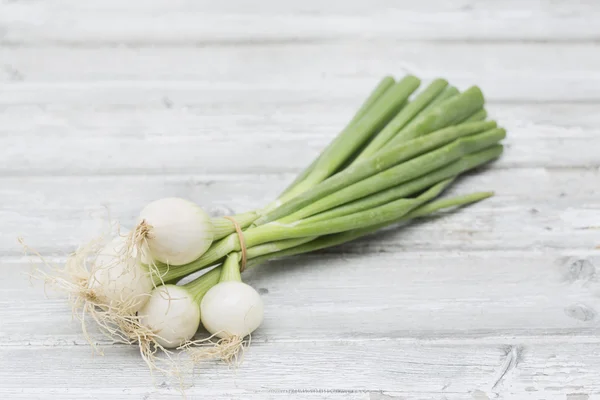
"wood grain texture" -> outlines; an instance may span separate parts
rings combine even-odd
[[[462,89],[476,83],[485,91],[490,115],[509,131],[505,155],[497,162],[458,181],[448,194],[494,189],[496,196],[472,207],[392,229],[324,252],[271,262],[246,273],[245,280],[263,293],[266,316],[238,370],[212,362],[185,376],[187,398],[234,399],[384,400],[411,399],[548,399],[589,400],[600,398],[600,278],[600,100],[599,3],[595,1],[510,0],[506,1],[328,1],[276,2],[160,0],[132,1],[0,1],[0,275],[0,399],[182,399],[176,382],[161,375],[151,377],[134,347],[112,344],[92,328],[92,337],[105,350],[105,357],[93,356],[63,297],[26,278],[36,257],[24,257],[16,238],[22,234],[29,244],[59,264],[81,241],[96,235],[107,212],[129,227],[144,203],[163,196],[183,196],[203,204],[213,215],[244,211],[268,203],[333,138],[381,75],[414,73],[426,81],[442,75]]]
[[[343,114],[319,117],[316,110],[304,120],[298,115],[282,115],[255,117],[248,114],[218,117],[186,111],[128,111],[124,109],[112,111],[53,111],[26,108],[4,112],[0,117],[0,144],[5,150],[5,155],[0,160],[0,176],[129,175],[252,174],[294,174],[300,171],[329,143],[340,128]],[[497,164],[497,168],[576,168],[594,170],[600,167],[600,129],[575,126],[562,128],[545,123],[522,122],[502,112],[503,108],[490,106],[490,111],[495,119],[512,134],[504,141],[509,149]],[[590,106],[589,113],[596,113]]]
[[[322,102],[335,95],[336,101],[362,99],[383,74],[414,73],[424,79],[446,77],[459,87],[476,84],[482,87],[489,101],[527,100],[532,101],[587,101],[600,99],[598,70],[600,66],[597,43],[550,43],[542,46],[534,43],[502,43],[494,45],[463,43],[441,43],[352,42],[348,43],[322,43],[239,46],[119,48],[7,47],[0,50],[3,65],[0,69],[0,81],[28,84],[13,87],[0,98],[0,105],[8,95],[12,102],[53,101],[57,103],[90,92],[97,96],[115,94],[109,89],[122,90],[129,94],[115,103],[115,98],[111,97],[113,106],[135,95],[137,90],[151,94],[162,91],[177,106],[234,97],[237,101],[225,103],[222,107],[232,107],[250,97],[256,97],[259,103],[274,101],[267,96],[281,96],[281,100],[299,102],[297,96],[309,96],[312,101]],[[42,83],[37,92],[30,83]],[[154,95],[145,100],[162,100]],[[113,63],[103,63],[108,58],[114,58]]]
[[[37,49],[7,48],[0,53],[4,65],[0,67],[0,80],[8,83],[1,92],[0,105],[28,105],[44,107],[77,106],[77,108],[111,106],[180,108],[221,109],[234,113],[236,105],[250,103],[255,109],[279,103],[311,103],[324,108],[335,102],[335,109],[358,103],[383,75],[414,73],[426,80],[443,76],[462,89],[477,83],[482,88],[490,102],[592,102],[600,100],[599,79],[596,73],[600,66],[596,44],[560,44],[540,45],[502,44],[491,47],[460,44],[368,44],[280,45],[276,46],[145,49],[75,49],[49,48]],[[114,56],[116,60],[107,67],[101,61]]]
[[[243,366],[234,372],[221,365],[208,364],[195,377],[196,386],[189,389],[187,394],[220,398],[279,398],[302,398],[306,395],[363,399],[410,398],[434,399],[443,396],[449,399],[482,398],[532,398],[564,399],[566,394],[581,393],[582,388],[596,392],[600,391],[598,381],[590,383],[598,373],[598,353],[593,350],[598,344],[597,339],[591,337],[578,343],[562,344],[559,352],[552,340],[533,344],[525,351],[504,341],[483,343],[476,342],[440,343],[389,341],[308,341],[302,343],[302,351],[298,351],[297,343],[271,342],[263,344],[257,343],[247,355]],[[177,385],[157,379],[155,390],[134,349],[117,346],[107,349],[106,355],[91,360],[88,349],[81,346],[69,346],[67,355],[65,347],[14,347],[3,349],[7,356],[13,359],[15,371],[31,371],[27,361],[34,358],[56,360],[56,364],[40,363],[35,366],[35,374],[1,371],[6,393],[19,395],[19,390],[30,389],[33,394],[48,391],[57,397],[63,393],[80,394],[84,398],[109,395],[113,398],[163,398],[163,394],[177,396]],[[503,374],[503,364],[507,357],[516,357],[512,367]],[[83,379],[80,374],[70,375],[75,369],[85,375],[94,373],[95,379]],[[582,360],[574,363],[566,354],[583,356]],[[115,387],[105,389],[107,380]],[[340,362],[340,354],[344,354],[344,362]],[[265,387],[265,377],[270,387]]]
[[[3,32],[2,42],[6,44],[43,44],[90,45],[126,43],[136,45],[158,44],[171,46],[182,44],[225,44],[341,40],[466,40],[470,41],[523,40],[543,41],[548,40],[597,40],[600,33],[597,22],[600,12],[594,0],[572,2],[545,0],[514,0],[498,2],[482,2],[463,0],[449,2],[438,0],[424,2],[384,0],[367,2],[327,1],[280,2],[272,0],[249,4],[241,0],[219,2],[179,0],[130,1],[125,7],[119,0],[84,2],[73,0],[49,2],[37,1],[3,3],[0,22]]]

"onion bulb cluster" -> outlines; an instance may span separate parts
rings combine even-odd
[[[156,348],[168,349],[180,347],[197,350],[193,355],[200,359],[206,356],[207,339],[193,340],[201,324],[210,333],[213,355],[217,352],[227,359],[237,351],[243,340],[260,326],[263,320],[263,302],[257,291],[242,281],[240,271],[248,259],[254,266],[269,259],[304,253],[338,245],[369,234],[387,226],[432,214],[438,210],[464,206],[490,197],[493,193],[482,192],[446,199],[437,199],[461,174],[493,161],[501,155],[506,131],[494,121],[488,121],[483,94],[476,85],[461,92],[443,79],[436,79],[424,90],[412,95],[421,83],[417,77],[409,75],[397,81],[392,77],[385,77],[338,136],[300,176],[269,206],[232,217],[212,218],[197,205],[185,199],[171,197],[153,201],[142,209],[132,230],[124,237],[119,237],[93,252],[93,257],[74,256],[65,272],[74,279],[53,280],[77,295],[76,300],[103,312],[94,319],[107,318],[132,340],[140,343],[142,354],[150,357]],[[181,279],[205,268],[210,268],[205,274],[185,284],[180,284]]]

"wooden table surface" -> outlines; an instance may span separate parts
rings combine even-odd
[[[31,266],[15,239],[21,234],[31,246],[57,260],[98,230],[107,205],[113,217],[130,227],[143,204],[163,196],[183,196],[203,204],[214,213],[239,212],[268,203],[331,140],[374,85],[385,74],[415,73],[426,81],[442,76],[461,88],[477,83],[487,96],[489,113],[510,131],[504,157],[482,173],[462,178],[452,193],[495,189],[496,196],[476,206],[352,243],[321,254],[271,263],[248,273],[246,281],[262,292],[266,307],[265,320],[239,368],[233,370],[220,363],[206,364],[187,379],[189,399],[559,399],[580,400],[600,398],[600,8],[598,0],[414,1],[210,1],[33,0],[0,2],[0,381],[0,399],[181,399],[177,386],[158,374],[153,380],[133,346],[113,345],[95,334],[106,355],[94,357],[62,297],[46,298],[40,284],[31,285],[25,274]]]

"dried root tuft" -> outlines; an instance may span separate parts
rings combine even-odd
[[[217,360],[223,361],[232,366],[239,366],[243,361],[245,350],[250,345],[250,338],[247,340],[238,336],[231,336],[227,338],[220,338],[214,341],[215,335],[210,336],[212,337],[187,342],[179,348],[188,353],[194,364],[199,364],[206,361]]]
[[[128,256],[134,259],[139,263],[146,265],[151,276],[156,276],[161,285],[165,284],[162,278],[168,271],[168,264],[166,267],[166,271],[160,269],[150,252],[148,241],[148,239],[152,237],[152,226],[145,221],[147,220],[142,220],[127,236],[126,245],[124,248],[124,256]]]
[[[36,265],[30,274],[30,278],[43,281],[45,290],[49,288],[67,294],[73,317],[81,323],[81,329],[86,340],[98,354],[103,353],[89,335],[87,323],[90,319],[96,323],[101,333],[112,341],[122,343],[132,343],[133,337],[129,336],[130,326],[140,326],[138,318],[132,311],[140,301],[139,297],[133,296],[122,296],[120,301],[109,301],[103,296],[95,282],[95,274],[102,268],[111,268],[114,264],[103,265],[99,267],[95,264],[95,259],[106,244],[102,236],[87,243],[68,256],[64,266],[57,266],[50,262],[38,252],[28,247],[20,237],[19,241],[26,253],[36,255],[42,262],[44,268]],[[121,256],[115,258],[114,263],[122,262]]]
[[[67,295],[72,311],[73,317],[80,322],[83,335],[96,354],[104,354],[92,338],[88,329],[88,322],[94,321],[102,335],[115,343],[136,344],[144,361],[152,372],[157,371],[181,379],[179,368],[172,356],[173,352],[158,344],[161,338],[147,326],[143,325],[135,310],[139,309],[140,296],[149,296],[149,294],[131,296],[124,292],[110,292],[111,296],[107,297],[102,289],[110,291],[113,287],[108,288],[102,284],[102,278],[118,279],[135,270],[129,269],[136,267],[141,261],[152,260],[147,255],[147,225],[143,222],[134,231],[124,235],[118,235],[124,240],[107,258],[104,250],[109,242],[108,235],[100,236],[81,246],[68,257],[64,265],[60,266],[53,264],[38,252],[26,245],[23,239],[18,238],[27,255],[33,255],[41,260],[41,265],[36,263],[29,274],[30,278],[43,281],[45,290],[49,288]],[[122,272],[114,274],[110,270],[118,263],[125,263]],[[154,262],[146,263],[151,273],[160,274]]]
[[[126,320],[121,321],[118,328],[126,342],[130,344],[137,344],[141,356],[144,361],[152,371],[158,371],[165,374],[180,377],[179,369],[172,356],[173,352],[159,344],[160,336],[155,333],[152,329],[140,323],[140,318],[136,316]],[[166,364],[168,367],[162,367],[161,364]],[[165,357],[159,357],[160,353]]]

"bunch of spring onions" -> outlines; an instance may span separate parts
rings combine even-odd
[[[309,252],[348,242],[390,225],[429,215],[439,210],[471,204],[493,195],[487,192],[437,199],[459,175],[500,157],[505,131],[486,119],[483,94],[474,86],[462,92],[439,78],[417,92],[421,80],[411,75],[398,81],[387,76],[378,84],[347,125],[313,162],[276,200],[264,208],[229,217],[211,218],[196,204],[180,198],[166,198],[150,203],[140,213],[137,225],[128,232],[106,241],[93,242],[82,247],[70,257],[65,266],[54,272],[42,272],[43,278],[67,291],[75,308],[92,318],[111,337],[139,345],[144,358],[149,361],[158,350],[183,348],[199,359],[214,357],[229,359],[235,357],[243,342],[263,321],[263,304],[257,291],[243,282],[241,272],[272,259]],[[193,341],[200,325],[209,332],[211,338]],[[204,269],[209,271],[184,284],[177,284],[188,276]]]

